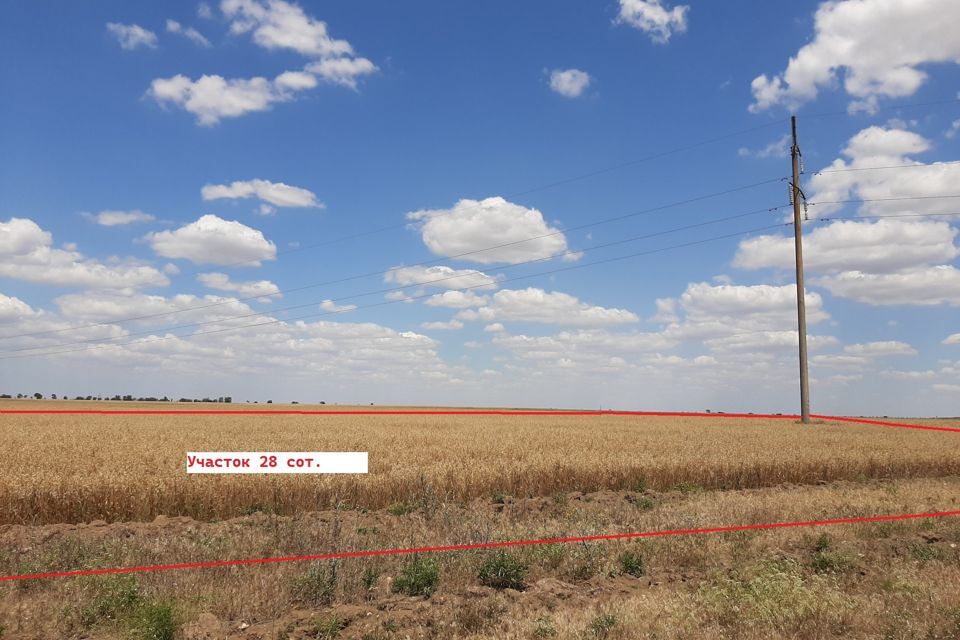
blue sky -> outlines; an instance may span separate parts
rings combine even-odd
[[[960,136],[960,45],[943,17],[958,10],[947,0],[796,3],[787,11],[770,3],[676,3],[641,0],[464,4],[226,0],[220,3],[14,3],[0,27],[0,128],[0,358],[0,393],[233,395],[236,399],[778,411],[796,411],[795,297],[786,226],[590,267],[594,262],[783,223],[787,191],[789,114],[797,113],[813,215],[851,218],[806,225],[814,411],[912,415],[955,414],[960,390],[960,295],[955,198]],[[604,224],[598,221],[767,181],[757,186]],[[698,223],[705,226],[604,248],[594,246]],[[720,140],[639,163],[635,161],[723,136]]]

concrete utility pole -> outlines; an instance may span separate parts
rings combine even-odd
[[[797,131],[796,116],[791,116],[792,140],[791,155],[792,163],[792,183],[790,187],[794,213],[794,223],[798,322],[799,350],[801,417],[801,422],[807,425],[810,421],[810,410],[807,347],[804,276],[802,250],[801,197],[804,197],[799,185],[800,175],[800,152],[797,140]]]

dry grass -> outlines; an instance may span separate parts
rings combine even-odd
[[[414,505],[454,503],[495,495],[548,496],[558,492],[629,488],[641,482],[656,490],[674,487],[743,489],[791,483],[808,484],[839,479],[904,478],[960,474],[956,434],[842,424],[799,425],[787,420],[707,418],[425,416],[150,416],[18,415],[2,417],[4,473],[0,481],[0,523],[40,524],[65,522],[150,520],[159,514],[186,515],[199,519],[227,518],[258,510],[287,514],[326,509],[339,502],[375,510],[398,502]],[[187,450],[370,451],[370,473],[366,476],[186,476],[184,455]],[[91,407],[90,403],[5,402],[2,407]],[[114,407],[131,408],[137,404],[117,403]]]
[[[932,520],[660,538],[642,541],[526,547],[509,552],[529,568],[524,592],[481,587],[480,570],[495,552],[438,553],[439,581],[431,598],[411,598],[390,589],[411,559],[407,557],[363,558],[315,565],[302,563],[143,574],[133,577],[145,602],[171,603],[184,637],[392,639],[407,638],[535,639],[648,638],[955,638],[960,629],[960,522],[955,517]],[[287,517],[260,514],[218,523],[187,521],[71,527],[60,525],[0,528],[0,571],[50,570],[309,553],[353,549],[680,528],[957,508],[960,477],[701,493],[647,492],[655,506],[640,509],[630,492],[606,492],[508,500],[502,506],[486,500],[393,516],[383,512],[331,511]],[[0,585],[0,612],[11,638],[126,637],[116,621],[103,615],[90,621],[90,611],[124,590],[115,578],[83,578]],[[621,560],[628,551],[643,558],[643,576],[625,574]]]

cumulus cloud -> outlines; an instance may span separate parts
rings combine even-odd
[[[278,286],[269,280],[238,282],[232,281],[227,274],[216,272],[198,274],[197,279],[203,285],[211,289],[238,293],[245,298],[260,297],[261,301],[268,302],[275,297],[280,297]]]
[[[208,264],[260,266],[261,261],[274,259],[276,252],[276,246],[266,239],[260,231],[247,226],[237,221],[229,221],[208,213],[192,223],[187,224],[177,229],[151,233],[144,238],[158,255],[168,258],[182,258],[198,264]]]
[[[749,110],[757,113],[780,103],[790,108],[816,98],[820,89],[834,86],[840,77],[845,92],[854,98],[852,110],[875,110],[878,98],[902,97],[914,94],[928,77],[922,67],[935,63],[960,63],[960,40],[956,36],[955,26],[960,20],[960,6],[953,0],[835,0],[821,4],[814,17],[815,37],[791,57],[784,72],[770,77],[760,74],[751,84],[754,100]]]
[[[327,58],[307,65],[306,70],[327,82],[347,87],[356,90],[358,79],[363,76],[372,74],[379,69],[369,60],[365,58]]]
[[[281,182],[273,182],[261,179],[255,179],[246,181],[235,181],[227,185],[206,184],[202,187],[201,192],[203,200],[256,198],[263,202],[280,207],[289,207],[293,208],[304,207],[325,208],[324,204],[318,200],[314,193],[306,189],[285,184]]]
[[[329,313],[345,313],[356,309],[357,305],[350,304],[346,305],[338,305],[333,300],[327,299],[320,303],[320,309]]]
[[[805,267],[816,276],[810,283],[825,288],[834,295],[873,305],[960,305],[960,271],[951,264],[960,254],[956,241],[958,230],[945,221],[881,217],[902,214],[954,213],[956,201],[934,197],[953,193],[960,182],[960,165],[924,164],[910,158],[931,148],[930,142],[918,134],[901,128],[903,123],[893,122],[884,127],[873,126],[863,129],[851,138],[839,158],[811,179],[809,192],[817,216],[842,209],[844,200],[906,198],[898,201],[863,202],[857,213],[881,218],[877,220],[838,220],[807,232],[804,241]],[[793,270],[793,238],[788,236],[766,235],[741,241],[733,262],[739,268]],[[851,169],[907,165],[894,171],[847,171]]]
[[[421,328],[429,330],[458,330],[463,328],[464,324],[458,320],[454,319],[446,322],[426,322],[421,324]]]
[[[18,298],[0,293],[0,323],[7,323],[31,317],[37,314],[28,304]]]
[[[424,244],[435,254],[484,264],[499,263],[516,263],[534,259],[545,259],[568,251],[567,240],[562,232],[548,225],[540,211],[509,202],[501,197],[492,197],[479,201],[461,198],[451,209],[424,210],[408,213],[407,219],[420,222],[419,228]],[[580,255],[568,253],[562,257],[567,260],[576,260]]]
[[[209,40],[193,27],[185,27],[180,23],[171,19],[167,19],[166,24],[166,28],[167,32],[183,36],[195,44],[202,47],[207,48],[211,47]]]
[[[579,97],[589,86],[591,81],[591,77],[587,72],[577,69],[569,69],[565,70],[555,69],[550,73],[550,89],[564,97],[571,98]]]
[[[817,283],[827,289],[834,295],[848,298],[871,305],[907,305],[924,306],[945,305],[960,306],[960,270],[950,264],[933,266],[886,274],[866,273],[858,270],[848,271],[818,279]]]
[[[152,48],[156,48],[158,44],[158,39],[155,33],[143,28],[136,24],[128,25],[110,22],[106,25],[109,32],[116,37],[121,47],[126,50],[133,50],[141,47]]]
[[[225,15],[230,21],[230,31],[235,34],[250,33],[256,44],[270,50],[284,49],[291,50],[315,60],[306,66],[306,71],[329,83],[356,88],[358,78],[373,73],[378,69],[369,59],[356,56],[352,45],[346,40],[332,38],[329,34],[327,24],[308,15],[298,5],[279,0],[264,2],[253,0],[223,0],[221,7]]]
[[[796,322],[796,289],[794,285],[773,286],[769,285],[712,285],[703,282],[690,284],[678,300],[684,314],[687,329],[715,329],[719,326],[731,330],[777,330]],[[817,323],[830,317],[823,308],[823,298],[815,292],[807,291],[805,298],[808,322]]]
[[[470,321],[515,321],[574,326],[604,326],[634,323],[640,320],[635,314],[627,310],[590,305],[568,294],[560,292],[547,292],[541,289],[531,287],[523,290],[504,289],[493,295],[489,304],[477,309],[467,309],[457,314],[458,319]]]
[[[661,0],[619,0],[619,9],[618,22],[627,24],[648,34],[653,42],[661,44],[666,44],[674,33],[684,33],[687,28],[687,16],[689,9],[689,5],[678,5],[672,8],[665,7]]]
[[[960,344],[960,333],[956,333],[950,335],[942,341],[942,344],[947,345],[956,345]]]
[[[456,269],[446,266],[412,266],[408,267],[394,267],[384,273],[384,282],[405,286],[425,285],[439,288],[454,289],[489,290],[497,288],[500,277],[492,276],[480,271],[471,269]]]
[[[937,222],[897,219],[870,221],[837,221],[815,228],[805,235],[803,248],[805,269],[811,272],[834,272],[857,269],[874,273],[889,273],[934,263],[953,260],[960,255],[960,249],[954,243],[958,231],[945,222]],[[766,235],[741,240],[733,261],[734,266],[745,269],[769,268],[790,270],[794,268],[794,241],[792,236]]]
[[[485,304],[489,301],[489,296],[484,295],[480,295],[471,290],[466,291],[446,291],[442,293],[431,296],[424,301],[425,305],[445,308],[462,309],[481,306]]]
[[[133,288],[147,286],[163,286],[169,283],[167,277],[154,267],[141,264],[131,259],[124,260],[116,259],[104,262],[85,257],[71,245],[64,249],[52,248],[52,234],[42,229],[32,220],[24,218],[12,218],[6,222],[0,222],[0,276],[37,283],[61,286],[75,286],[95,288]]]
[[[816,204],[811,210],[817,215],[828,214],[844,207],[839,201],[852,199],[879,200],[893,198],[924,198],[916,200],[896,200],[865,202],[857,209],[862,215],[881,215],[901,213],[952,213],[957,211],[958,204],[955,198],[936,199],[931,196],[956,194],[956,186],[960,181],[960,164],[931,163],[926,164],[912,157],[932,149],[931,142],[918,134],[891,123],[884,127],[873,126],[863,129],[851,138],[842,152],[843,157],[838,158],[811,178],[808,191],[809,199]],[[909,165],[895,170],[856,171],[862,168]]]
[[[254,0],[222,0],[220,7],[224,14],[230,22],[230,31],[235,34],[251,33],[253,39],[256,44],[267,49],[289,49],[306,56],[316,57],[345,56],[353,54],[353,49],[349,42],[331,38],[325,22],[315,19],[308,15],[298,5],[279,0],[272,0],[265,2]]]
[[[147,222],[155,220],[154,216],[139,210],[120,211],[110,210],[106,210],[95,214],[89,213],[82,214],[102,226],[114,226],[125,225],[140,222]]]
[[[843,352],[849,354],[858,356],[873,357],[914,355],[918,352],[908,344],[900,341],[876,341],[876,342],[852,344],[844,347]]]
[[[226,79],[218,75],[204,75],[195,81],[179,73],[171,78],[154,79],[147,93],[160,104],[177,106],[196,116],[198,125],[207,126],[215,125],[223,118],[239,117],[248,113],[269,110],[275,103],[287,101],[293,98],[294,92],[307,88],[303,83],[291,82],[290,75],[282,74],[272,81],[262,77],[246,79]]]

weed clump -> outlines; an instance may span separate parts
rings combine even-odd
[[[500,551],[485,560],[481,566],[478,576],[481,584],[497,589],[512,589],[521,591],[526,588],[525,580],[528,572],[528,565],[515,554],[505,551]]]
[[[434,558],[416,558],[404,566],[400,573],[392,583],[392,592],[400,593],[411,596],[421,596],[428,597],[435,592],[439,582],[439,564]]]

